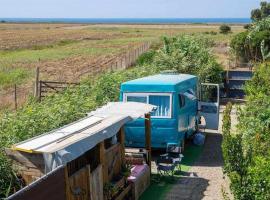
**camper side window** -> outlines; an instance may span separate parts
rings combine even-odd
[[[135,102],[146,103],[151,104],[156,106],[156,108],[151,114],[152,117],[155,118],[171,118],[172,114],[172,109],[171,111],[172,103],[172,95],[168,93],[127,93],[129,94],[124,94],[124,101],[129,102]]]
[[[185,96],[183,94],[179,94],[178,96],[179,100],[179,107],[182,108],[184,107],[186,102],[185,101]]]
[[[134,102],[147,103],[147,97],[145,96],[127,96],[127,102]]]

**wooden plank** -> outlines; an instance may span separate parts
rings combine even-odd
[[[102,165],[99,165],[90,175],[91,182],[90,187],[91,185],[91,199],[94,200],[103,200],[104,196],[103,195],[103,172]]]
[[[34,154],[36,153],[31,154],[14,150],[7,148],[6,147],[5,152],[10,158],[18,163],[22,164],[23,166],[31,168],[36,168],[42,171],[44,171],[45,168],[44,159],[42,155],[43,154]]]
[[[88,200],[91,198],[90,195],[90,185],[89,181],[90,181],[89,177],[90,171],[90,167],[88,164],[87,166],[81,169],[74,174],[68,178],[69,183],[69,187],[71,200]]]
[[[120,145],[121,144],[117,143],[105,151],[105,164],[107,168],[108,176],[108,180],[110,181],[112,180],[114,176],[119,174],[121,170],[121,160],[120,149]]]
[[[115,199],[116,200],[123,200],[128,194],[131,190],[131,185],[130,184],[121,192],[122,193],[118,195]]]
[[[125,134],[124,127],[121,127],[121,128],[118,134],[118,140],[120,144],[120,149],[121,159],[121,163],[122,165],[125,159]]]
[[[105,152],[105,145],[103,140],[100,144],[99,142],[99,156],[100,164],[102,165],[103,175],[103,183],[105,184],[109,182],[108,177],[108,167],[106,166],[105,155],[106,157]]]
[[[71,200],[71,196],[69,195],[71,195],[69,189],[70,188],[68,174],[68,170],[66,165],[64,168],[64,174],[65,182],[65,186],[66,200]]]

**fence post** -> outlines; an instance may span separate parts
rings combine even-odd
[[[17,86],[15,83],[14,88],[14,100],[15,110],[17,111],[18,104],[17,103]]]
[[[39,85],[38,92],[38,101],[41,102],[42,94],[42,81],[39,81],[38,87]]]
[[[35,83],[34,97],[36,98],[40,97],[38,96],[39,94],[39,67],[36,67]]]

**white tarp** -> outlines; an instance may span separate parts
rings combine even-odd
[[[41,153],[44,155],[45,165],[46,166],[45,171],[48,172],[59,166],[67,163],[77,158],[104,140],[116,135],[124,124],[128,122],[144,116],[144,114],[152,111],[156,107],[148,104],[132,102],[113,102],[115,103],[110,103],[88,114],[88,116],[82,119],[58,129],[20,143],[13,146],[13,149],[26,152]]]

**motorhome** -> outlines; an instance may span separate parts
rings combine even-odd
[[[151,113],[152,148],[166,148],[170,145],[183,146],[185,139],[191,136],[197,130],[199,125],[203,125],[205,129],[218,129],[219,115],[219,84],[199,84],[199,80],[196,76],[185,74],[164,73],[129,81],[121,84],[120,101],[127,102],[139,102],[151,104],[156,106],[156,110]],[[126,139],[126,146],[131,147],[140,147],[144,146],[144,119],[138,119],[125,125]]]

